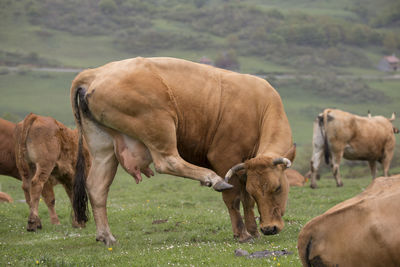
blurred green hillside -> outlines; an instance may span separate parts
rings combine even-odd
[[[203,57],[210,59],[214,64],[241,72],[259,75],[266,78],[281,94],[293,131],[295,141],[298,145],[298,155],[294,167],[303,171],[307,169],[311,151],[312,123],[316,115],[327,107],[335,107],[365,116],[370,109],[373,115],[390,116],[394,110],[400,115],[400,81],[395,73],[383,73],[377,70],[377,64],[383,56],[400,52],[400,2],[396,0],[339,0],[335,1],[319,0],[248,0],[244,1],[214,0],[145,0],[1,0],[0,8],[0,116],[17,122],[30,112],[51,116],[72,127],[73,119],[69,101],[69,87],[78,70],[74,72],[36,71],[36,67],[70,68],[80,69],[98,66],[110,61],[139,56],[169,56],[198,61]],[[394,164],[400,166],[400,159],[396,158]]]

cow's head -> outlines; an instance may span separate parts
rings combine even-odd
[[[289,189],[289,184],[284,170],[290,166],[292,161],[294,160],[296,149],[294,145],[286,154],[281,157],[277,157],[273,158],[268,156],[260,155],[243,163],[238,164],[229,170],[225,178],[226,182],[237,171],[245,169],[246,173],[246,191],[253,197],[257,204],[258,210],[260,214],[260,229],[263,234],[268,235],[276,234],[282,230],[284,226],[284,223],[282,217],[285,211]]]

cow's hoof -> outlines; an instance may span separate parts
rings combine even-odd
[[[312,184],[309,186],[313,189],[316,189],[317,187],[317,185],[316,184]]]
[[[343,182],[339,183],[338,182],[337,187],[343,187],[343,183],[341,183]]]
[[[28,220],[27,229],[27,231],[32,232],[36,232],[38,228],[39,229],[42,229],[42,225],[41,224],[40,219],[36,219],[38,220]]]
[[[112,235],[111,233],[110,235],[106,236],[98,236],[96,237],[96,241],[101,241],[107,246],[109,246],[113,244],[117,243],[117,241]]]
[[[253,242],[254,240],[252,236],[247,234],[248,235],[243,235],[240,237],[239,238],[239,243],[246,243]]]
[[[229,189],[233,188],[233,185],[232,185],[228,183],[223,180],[220,181],[218,181],[215,185],[214,183],[213,189],[219,192]]]

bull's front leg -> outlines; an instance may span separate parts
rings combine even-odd
[[[242,195],[243,210],[244,214],[245,224],[247,230],[254,238],[258,238],[260,235],[256,221],[254,212],[255,202],[254,200],[246,190],[243,190]],[[245,185],[243,185],[243,189],[245,189]]]
[[[96,225],[96,240],[104,242],[107,246],[117,242],[112,234],[109,227],[106,207],[109,188],[112,183],[116,173],[118,164],[118,163],[112,150],[110,154],[104,155],[100,158],[93,158],[91,167],[86,181],[86,185]]]
[[[214,172],[209,169],[199,167],[189,163],[182,159],[177,152],[170,155],[166,155],[166,156],[155,153],[151,153],[153,158],[155,167],[157,172],[162,173],[178,176],[185,177],[199,181],[203,184],[210,187],[219,192],[229,189],[233,187],[232,185],[226,182],[219,176]]]
[[[232,229],[235,238],[241,243],[250,241],[252,239],[252,235],[247,231],[240,212],[240,191],[236,185],[232,190],[229,190],[222,192],[223,199],[228,209],[231,221]]]

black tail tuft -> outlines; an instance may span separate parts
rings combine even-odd
[[[74,113],[77,124],[79,131],[78,158],[77,158],[74,184],[74,188],[73,207],[76,221],[79,223],[83,223],[88,221],[88,199],[86,189],[86,179],[85,160],[83,150],[82,124],[81,119],[81,110],[82,108],[88,111],[88,107],[84,97],[86,92],[83,88],[78,88],[75,93],[74,102]]]
[[[325,163],[328,164],[330,163],[330,151],[327,138],[325,134],[324,141],[324,153]]]

